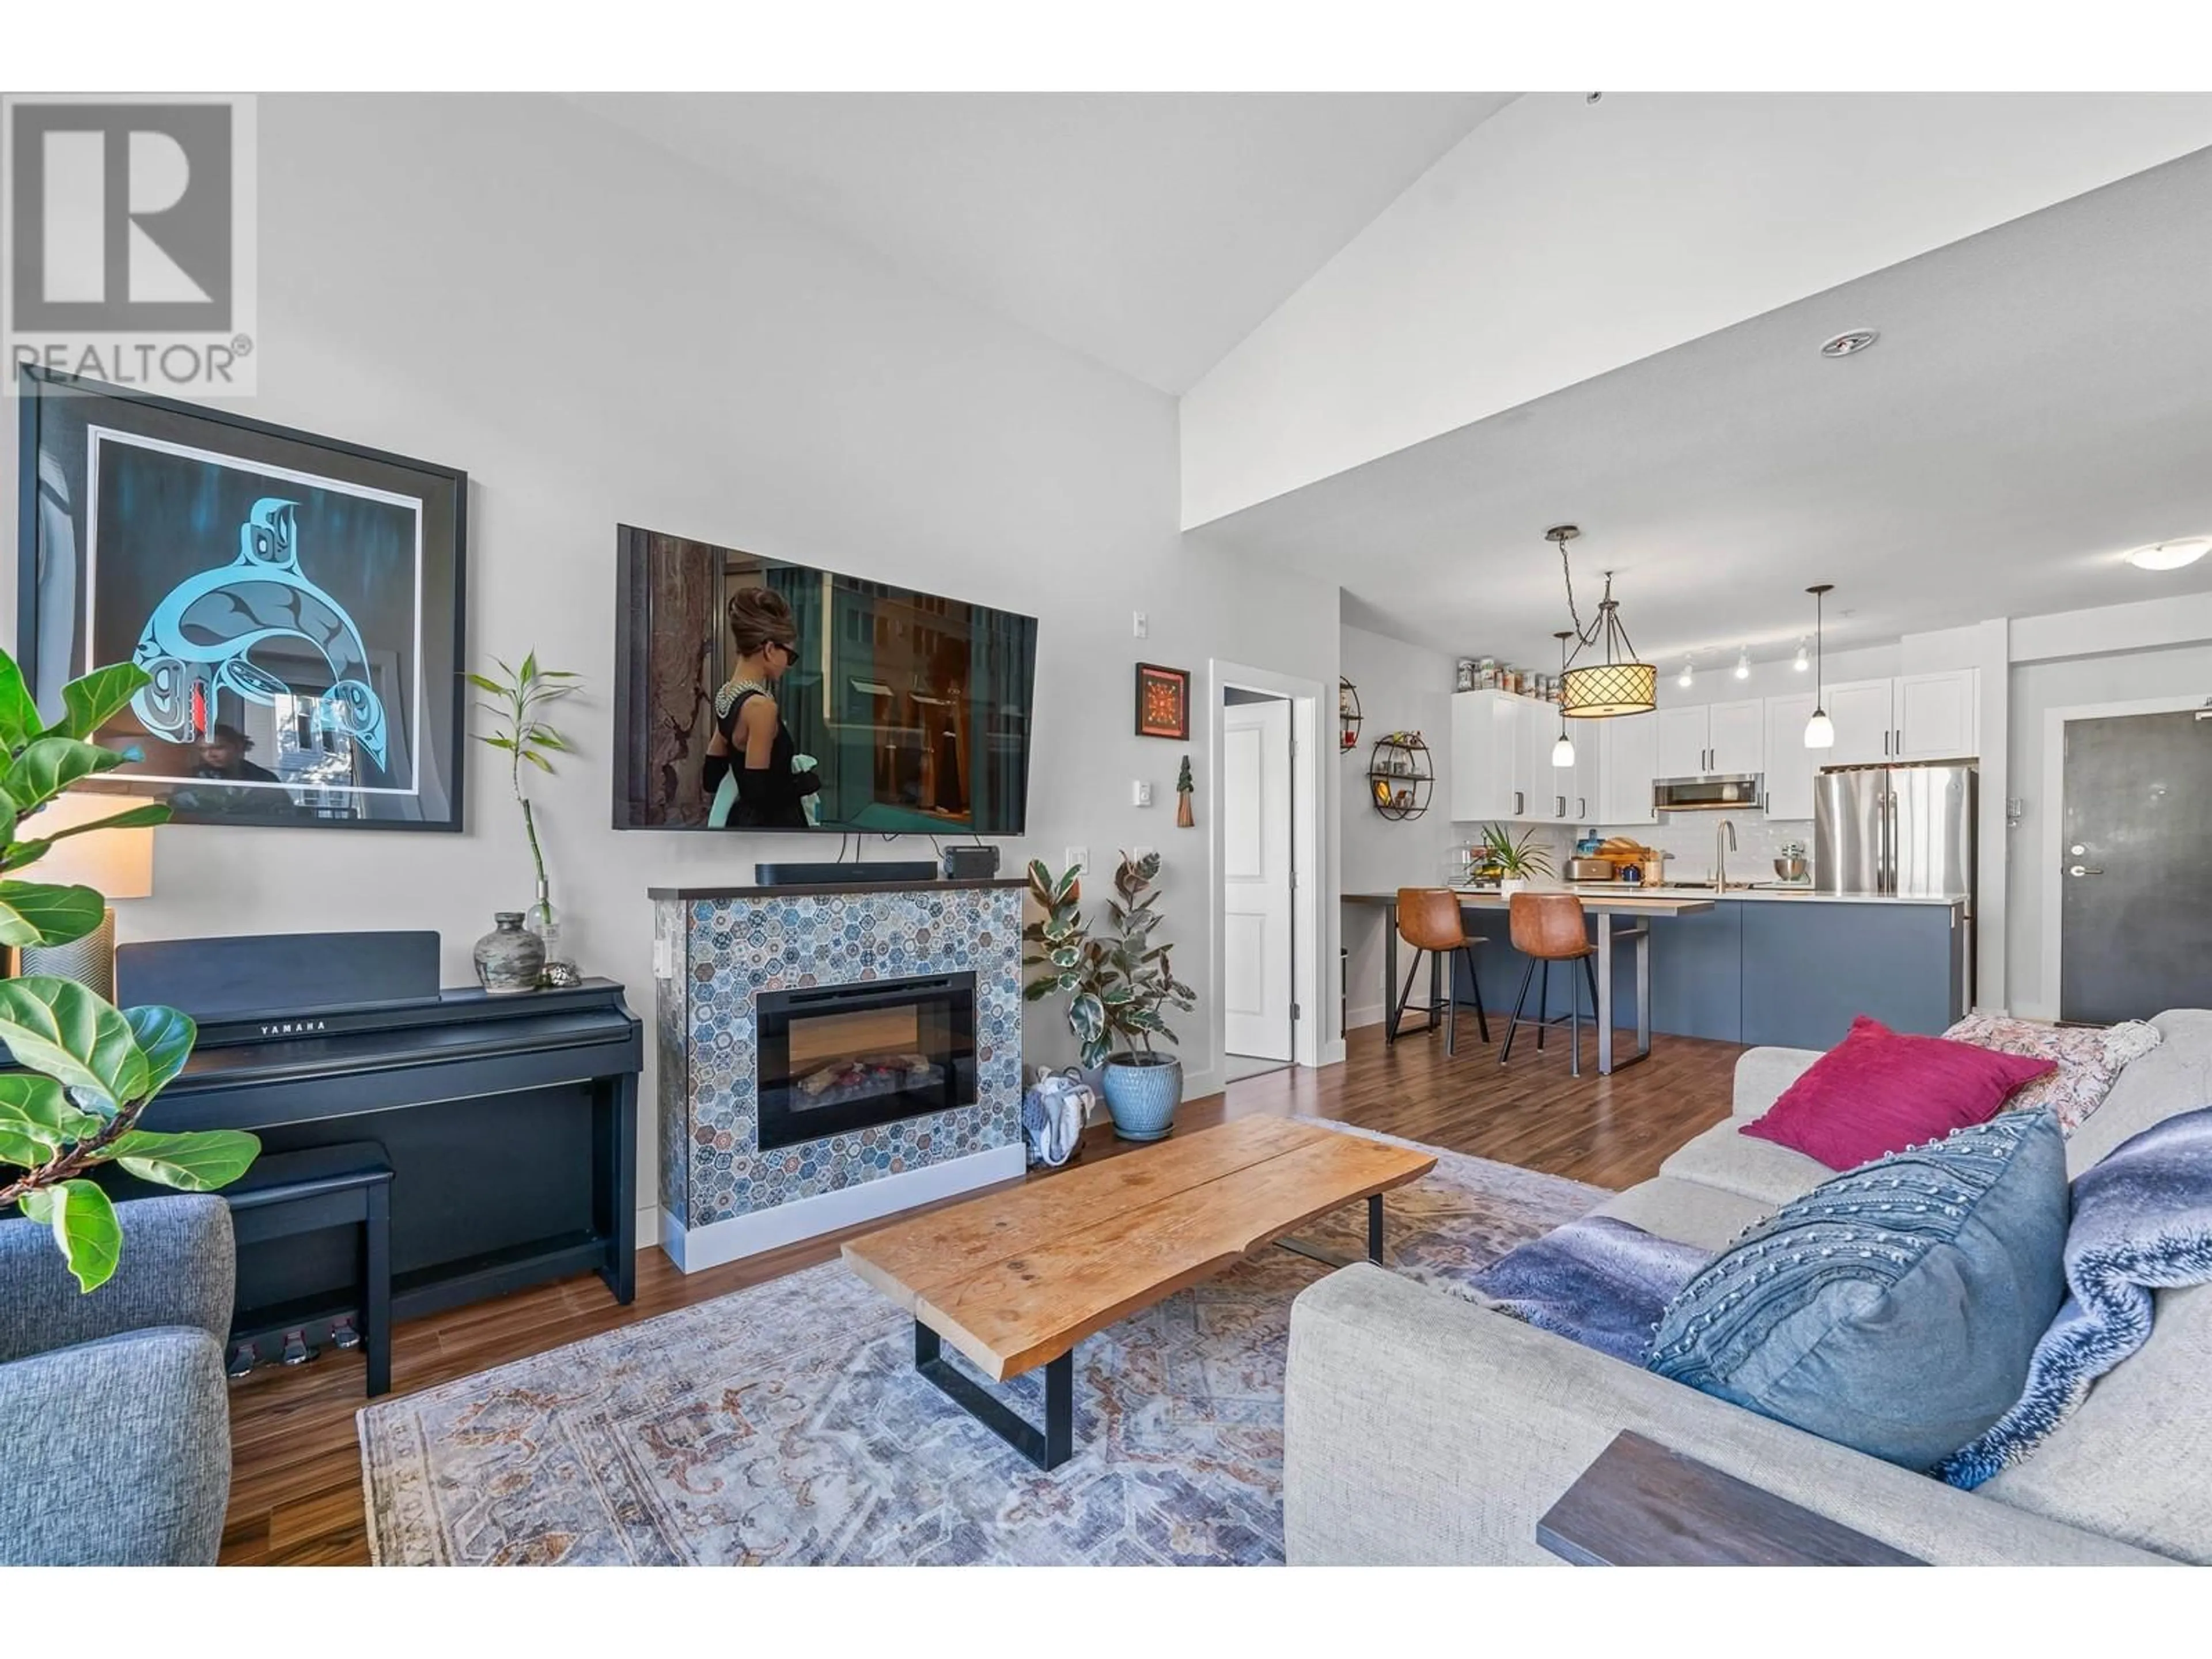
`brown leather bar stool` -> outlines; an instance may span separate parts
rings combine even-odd
[[[1444,1012],[1448,1054],[1455,1054],[1456,975],[1450,960],[1455,955],[1465,961],[1483,1042],[1491,1039],[1471,949],[1485,940],[1466,933],[1458,895],[1451,889],[1402,888],[1398,890],[1396,915],[1400,936],[1415,952],[1396,1009],[1391,1012],[1393,1031],[1407,1009],[1422,952],[1432,952],[1444,969],[1445,995],[1441,1004],[1432,999],[1425,1009],[1432,1023],[1440,1007]]]
[[[1570,893],[1517,893],[1509,902],[1510,935],[1513,947],[1528,958],[1500,1056],[1501,1066],[1509,1060],[1513,1040],[1532,980],[1541,967],[1541,978],[1535,1022],[1539,1052],[1542,1051],[1545,1027],[1557,1021],[1546,1018],[1551,963],[1581,960],[1592,999],[1594,1021],[1599,998],[1592,959],[1596,949],[1589,938],[1582,900]],[[1579,1077],[1579,993],[1570,976],[1571,1075]]]

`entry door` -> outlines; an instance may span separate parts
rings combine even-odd
[[[2064,725],[2060,950],[2060,1018],[2102,1023],[2146,1018],[2167,1008],[2212,1006],[2212,872],[2204,860],[2206,825],[2212,821],[2212,720],[2182,712],[2068,720]]]
[[[1223,816],[1224,843],[1224,1047],[1231,1054],[1291,1061],[1291,705],[1286,699],[1231,705],[1224,710]]]

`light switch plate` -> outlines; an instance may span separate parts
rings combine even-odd
[[[1149,781],[1138,780],[1133,781],[1133,805],[1140,808],[1149,807],[1152,805],[1153,786]]]
[[[1133,634],[1134,638],[1144,639],[1148,637],[1148,614],[1141,611],[1133,611]]]
[[[1087,846],[1069,846],[1065,848],[1065,867],[1089,867],[1090,857]]]

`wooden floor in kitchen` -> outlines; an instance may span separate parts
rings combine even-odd
[[[1671,1150],[1728,1114],[1735,1045],[1659,1036],[1650,1060],[1605,1079],[1595,1075],[1594,1041],[1585,1035],[1583,1077],[1571,1077],[1561,1036],[1539,1054],[1524,1028],[1507,1070],[1464,1019],[1459,1054],[1448,1058],[1440,1034],[1414,1034],[1386,1046],[1379,1025],[1352,1032],[1345,1066],[1267,1073],[1180,1109],[1178,1127],[1193,1128],[1251,1113],[1301,1113],[1335,1118],[1393,1134],[1618,1189],[1651,1176]],[[299,1370],[263,1369],[233,1387],[234,1480],[222,1559],[228,1564],[349,1564],[368,1560],[355,1414],[362,1406],[362,1358],[333,1351]],[[775,1277],[835,1256],[841,1234],[686,1277],[656,1249],[640,1254],[636,1302],[617,1308],[598,1278],[587,1275],[397,1327],[392,1353],[395,1392],[421,1389]],[[1127,1149],[1101,1126],[1086,1141],[1085,1159]]]

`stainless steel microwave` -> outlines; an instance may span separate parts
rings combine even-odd
[[[1760,805],[1764,775],[1707,775],[1654,780],[1654,809],[1660,812],[1692,811],[1754,810]]]

